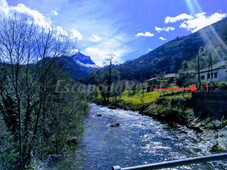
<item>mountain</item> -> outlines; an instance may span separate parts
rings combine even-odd
[[[69,73],[74,79],[80,79],[85,78],[90,74],[92,70],[98,69],[98,66],[91,60],[90,56],[87,56],[79,52],[69,57],[68,56],[64,56],[57,58],[56,57],[58,65],[64,68],[63,69],[64,71]]]
[[[97,69],[98,67],[91,59],[89,56],[83,55],[82,53],[76,54],[72,56],[64,56],[53,58],[48,57],[38,62],[53,62],[61,69],[67,73],[69,73],[72,78],[77,80],[80,79],[85,78],[89,75],[91,71]]]
[[[74,61],[79,62],[82,64],[95,65],[95,63],[91,60],[90,56],[87,56],[83,54],[80,52],[77,53],[72,56],[70,57],[72,57]]]
[[[183,61],[187,61],[195,58],[197,54],[200,47],[208,45],[211,46],[213,51],[222,51],[227,57],[227,46],[226,48],[227,40],[227,18],[204,28],[198,31],[187,36],[182,37],[178,37],[175,39],[138,58],[134,60],[126,62],[115,67],[120,71],[121,79],[138,80],[143,81],[161,72],[165,72],[168,73],[173,72],[177,72],[180,68]]]

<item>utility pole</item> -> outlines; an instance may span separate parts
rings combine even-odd
[[[200,61],[199,57],[200,58],[198,53],[197,58],[197,64],[198,74],[198,78],[199,90],[201,90],[201,83],[200,70]]]

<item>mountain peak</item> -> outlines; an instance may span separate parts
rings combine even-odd
[[[72,57],[74,61],[79,62],[83,64],[95,65],[96,64],[92,61],[90,56],[87,56],[83,54],[80,52],[77,53],[72,56]]]

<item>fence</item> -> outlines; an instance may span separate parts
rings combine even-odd
[[[121,168],[119,165],[115,166],[112,167],[112,170],[146,170],[168,168],[175,167],[179,166],[188,165],[199,163],[205,163],[211,161],[223,160],[227,160],[227,153],[223,153],[221,154],[217,154],[206,156],[192,158],[180,160],[169,161],[165,162],[157,163],[152,164],[142,165],[131,167]]]

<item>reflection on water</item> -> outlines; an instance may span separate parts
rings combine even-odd
[[[182,126],[178,126],[170,127],[167,125],[155,120],[150,117],[141,115],[136,112],[117,109],[116,110],[108,109],[107,107],[99,106],[95,104],[90,104],[90,112],[85,122],[86,129],[81,142],[76,148],[74,154],[69,155],[62,157],[55,156],[50,158],[42,169],[71,169],[108,170],[114,165],[119,165],[123,167],[138,165],[143,164],[160,162],[170,160],[186,158],[201,155],[205,155],[210,154],[207,150],[211,144],[211,142],[202,140],[194,131]],[[215,165],[219,168],[224,167],[221,163],[210,163],[205,165],[199,165],[185,166],[176,169],[213,169]],[[110,127],[110,123],[120,123],[120,127]],[[101,117],[95,116],[101,113]]]

